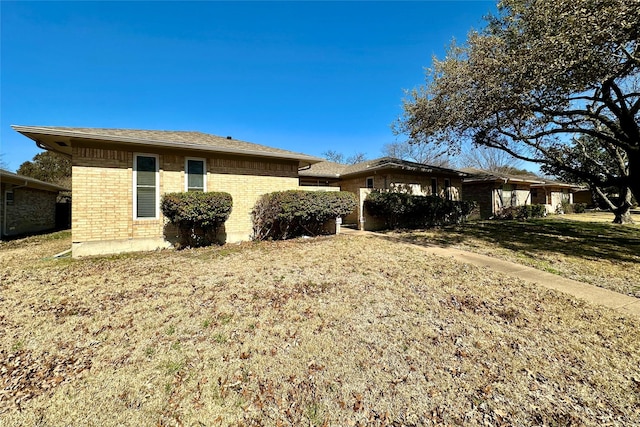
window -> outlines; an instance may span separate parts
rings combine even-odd
[[[5,193],[5,197],[6,205],[13,205],[14,203],[14,192],[9,190],[8,189]]]
[[[435,196],[438,194],[437,185],[437,179],[435,178],[431,178],[431,195]]]
[[[158,157],[154,155],[134,155],[134,219],[156,219],[158,215]]]
[[[198,191],[202,192],[206,191],[206,163],[204,159],[191,158],[187,158],[185,162],[185,191]]]
[[[445,190],[445,196],[447,200],[451,200],[452,198],[451,186],[449,178],[444,180]]]
[[[517,193],[514,191],[515,189],[514,185],[510,184],[503,184],[502,189],[501,198],[503,206],[517,206]]]
[[[370,189],[374,188],[374,177],[367,177],[366,180],[366,188],[370,188]]]

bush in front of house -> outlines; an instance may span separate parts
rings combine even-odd
[[[343,217],[353,212],[357,204],[356,196],[352,193],[343,191],[337,192],[291,190],[287,191],[269,193],[261,196],[252,210],[253,228],[253,238],[257,240],[279,240],[297,237],[304,235],[310,235],[314,236],[325,233],[327,221],[333,221],[338,217]]]
[[[557,213],[566,214],[578,214],[586,212],[586,204],[582,203],[578,203],[572,204],[567,201],[562,201],[559,209],[557,209]]]
[[[393,229],[402,228],[419,228],[462,223],[477,207],[476,202],[446,200],[437,196],[424,196],[414,195],[402,192],[394,192],[374,190],[367,197],[364,202],[364,209],[369,215],[383,220],[387,228]]]
[[[578,214],[585,213],[586,211],[587,205],[584,203],[576,203],[574,204],[573,205],[573,209],[574,213]]]
[[[541,204],[535,204],[533,205],[513,206],[501,208],[493,217],[493,219],[506,220],[511,220],[515,219],[524,220],[532,218],[540,218],[545,217],[547,213],[545,205]]]
[[[162,198],[161,209],[166,219],[177,228],[180,246],[196,247],[209,245],[218,241],[217,233],[230,216],[233,203],[231,195],[225,192],[183,192],[165,194]]]

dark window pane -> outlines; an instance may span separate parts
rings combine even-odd
[[[150,186],[156,186],[156,157],[137,156],[137,185]]]
[[[188,184],[188,190],[204,190],[204,162],[197,160],[188,160],[187,164]]]
[[[157,206],[156,193],[157,181],[156,183],[157,158],[148,156],[136,156],[136,218],[155,218]]]
[[[156,216],[156,189],[153,187],[137,187],[137,209],[136,216],[140,218],[152,218]]]

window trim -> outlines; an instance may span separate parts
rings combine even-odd
[[[207,191],[207,165],[206,158],[194,157],[185,157],[185,161],[184,174],[185,174],[184,191],[189,191],[189,184],[188,161],[202,161],[203,165],[203,187],[202,191],[205,192]]]
[[[375,187],[375,183],[374,176],[368,176],[370,177],[366,177],[365,182],[365,188],[372,189],[376,188]],[[371,186],[368,185],[369,181],[370,179],[371,181]]]
[[[160,188],[159,165],[159,155],[147,153],[134,153],[133,158],[133,213],[133,219],[137,221],[154,220],[159,220],[159,193]],[[151,157],[155,158],[155,196],[155,217],[138,217],[137,214],[137,161],[138,157]]]

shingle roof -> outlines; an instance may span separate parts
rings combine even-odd
[[[582,188],[575,185],[540,177],[534,174],[512,174],[500,172],[483,170],[474,168],[466,168],[462,170],[470,175],[462,181],[467,182],[490,181],[498,181],[517,182],[528,183],[535,187],[554,186],[576,188]]]
[[[158,146],[220,152],[245,155],[252,155],[301,160],[313,163],[320,161],[321,159],[304,154],[272,147],[195,131],[174,131],[100,128],[37,126],[24,126],[12,125],[13,129],[38,142],[42,142],[39,138],[50,137],[82,139],[127,143],[150,146]],[[61,148],[54,146],[49,147],[55,150]]]
[[[382,169],[398,169],[408,171],[415,171],[428,173],[435,172],[447,173],[460,176],[467,175],[461,171],[412,162],[391,157],[383,157],[362,162],[352,165],[345,165],[332,162],[322,162],[314,164],[308,169],[299,171],[301,176],[322,177],[342,177],[364,173]]]
[[[21,175],[2,169],[0,169],[0,182],[10,182],[14,184],[21,185],[25,185],[28,187],[36,188],[55,192],[62,191],[69,191],[71,189],[33,178]]]
[[[541,184],[545,183],[543,179],[533,174],[512,174],[494,171],[491,171],[473,168],[464,168],[463,171],[470,175],[464,179],[464,182],[487,181],[501,181],[522,182],[534,184]]]
[[[340,174],[350,165],[341,164],[332,162],[324,161],[325,162],[314,163],[310,168],[299,170],[299,176],[319,177],[336,178],[340,177]]]

